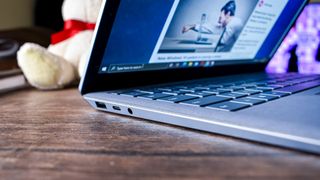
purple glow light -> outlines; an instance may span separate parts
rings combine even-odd
[[[290,31],[273,58],[267,66],[266,71],[272,73],[283,73],[288,71],[288,63],[291,56],[289,51],[293,46],[298,45],[296,52],[298,59],[298,65],[299,73],[308,74],[320,74],[320,62],[316,61],[316,56],[320,40],[320,4],[309,4],[304,10],[298,19],[294,27]]]

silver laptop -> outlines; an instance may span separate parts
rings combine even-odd
[[[313,153],[320,153],[320,76],[291,73],[274,74],[265,72],[265,68],[306,4],[306,0],[196,0],[109,0],[104,3],[86,71],[80,85],[80,92],[93,108],[106,112],[113,113],[210,132]]]

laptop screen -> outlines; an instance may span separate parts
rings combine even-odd
[[[114,73],[184,68],[208,67],[244,63],[251,63],[266,62],[270,57],[274,51],[278,40],[282,38],[288,27],[283,25],[283,22],[290,22],[295,12],[290,12],[292,8],[301,4],[300,0],[291,1],[287,0],[164,0],[121,0],[108,42],[105,49],[103,58],[99,73]]]

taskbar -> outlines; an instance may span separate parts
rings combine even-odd
[[[147,71],[160,70],[178,69],[187,68],[201,68],[199,67],[207,68],[224,65],[232,65],[236,64],[251,63],[255,61],[251,60],[226,60],[224,61],[202,61],[182,62],[161,63],[143,64],[112,64],[108,66],[104,66],[100,68],[100,73],[115,73],[136,72]]]

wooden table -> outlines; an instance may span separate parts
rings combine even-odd
[[[75,88],[61,91],[43,92],[32,90],[26,90],[0,95],[0,179],[130,179],[188,179],[239,178],[286,179],[290,178],[303,179],[320,179],[320,156],[313,155],[269,146],[223,136],[200,132],[172,126],[95,111],[81,97]]]

